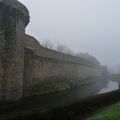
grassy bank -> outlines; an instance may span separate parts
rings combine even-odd
[[[120,102],[117,103],[112,105],[106,108],[100,112],[99,112],[92,116],[87,119],[88,120],[120,120]]]
[[[51,77],[41,80],[41,82],[40,80],[36,78],[36,79],[33,80],[36,81],[40,81],[40,82],[35,83],[31,86],[25,89],[25,96],[41,95],[53,93],[60,92],[74,88],[83,86],[84,85],[94,84],[97,80],[93,76],[89,76],[82,78],[84,77],[78,78],[80,77],[71,76],[67,76],[69,77]]]

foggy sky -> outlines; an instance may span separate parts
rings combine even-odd
[[[30,21],[31,21],[29,25],[26,30],[27,33],[34,36],[35,37],[42,43],[42,41],[47,40],[51,41],[54,45],[60,44],[64,44],[70,48],[76,53],[80,52],[87,53],[88,53],[96,57],[101,63],[102,64],[108,65],[110,67],[116,67],[120,65],[120,54],[119,56],[120,48],[120,0],[18,0],[23,3],[27,6],[28,10],[29,8],[31,18]]]

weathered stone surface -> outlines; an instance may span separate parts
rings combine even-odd
[[[102,69],[100,65],[88,60],[82,59],[72,56],[57,52],[57,51],[45,48],[41,46],[40,45],[36,40],[36,39],[32,37],[27,35],[24,42],[25,48],[24,67],[24,96],[38,95],[48,93],[60,91],[72,88],[76,86],[92,84],[98,82],[96,83],[100,83],[99,79],[101,78],[102,74]]]
[[[23,78],[24,60],[24,48],[23,43],[25,31],[25,26],[27,25],[26,18],[29,19],[26,17],[21,17],[21,15],[26,15],[22,12],[27,10],[28,9],[23,9],[23,11],[19,11],[21,10],[17,8],[17,5],[21,5],[22,7],[22,4],[16,4],[17,1],[11,0],[1,0],[0,3],[0,44],[0,93],[0,101],[18,100],[19,99],[23,96]]]
[[[48,93],[69,89],[76,86],[85,85],[102,82],[97,80],[102,76],[102,68],[100,65],[86,59],[80,58],[65,54],[57,52],[57,51],[49,49],[42,47],[36,39],[28,35],[25,35],[25,28],[29,21],[29,13],[26,7],[20,3],[16,0],[0,0],[0,101],[13,101],[18,100],[24,96],[38,95]]]
[[[29,13],[26,7],[18,1],[16,0],[0,0],[0,4],[4,4],[3,5],[11,7],[12,10],[13,8],[20,12],[24,15],[29,18]]]

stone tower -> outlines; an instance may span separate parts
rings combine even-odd
[[[29,22],[29,13],[26,7],[16,0],[0,0],[0,101],[14,101],[20,99],[23,95],[23,77],[24,71],[23,73],[24,65],[24,45],[23,45],[25,34],[25,28]]]

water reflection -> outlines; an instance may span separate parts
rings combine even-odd
[[[83,98],[96,95],[99,93],[99,94],[108,92],[113,91],[118,89],[119,87],[118,83],[113,81],[110,81],[107,86],[106,89],[102,89],[100,92],[100,85],[98,85],[98,83],[93,84],[87,85],[89,86],[85,85],[81,86],[82,87],[77,87],[73,89],[67,90],[63,92],[61,92],[49,94],[38,96],[32,97],[25,99],[25,101],[22,106],[24,106],[26,108],[27,106],[29,110],[29,107],[34,108],[39,108],[39,110],[50,109],[51,109],[63,106],[69,105],[79,101],[82,97]],[[95,88],[95,84],[97,86]]]
[[[119,85],[118,82],[116,82],[111,80],[108,84],[106,88],[102,89],[99,93],[100,94],[112,91],[119,89]]]

